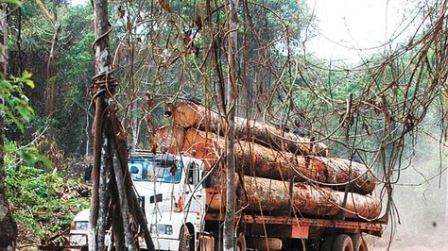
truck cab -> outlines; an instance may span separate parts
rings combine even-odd
[[[203,170],[203,165],[202,161],[191,157],[161,153],[154,154],[147,151],[136,151],[130,154],[128,161],[128,168],[138,197],[147,219],[155,248],[159,250],[177,250],[181,249],[192,250],[198,246],[198,234],[204,226],[205,200],[205,190],[200,183]],[[88,230],[85,224],[89,219],[88,209],[79,213],[75,218],[70,234],[70,245],[75,246],[82,246],[86,244]],[[140,247],[145,248],[145,243],[141,238]]]

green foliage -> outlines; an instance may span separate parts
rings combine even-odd
[[[6,115],[6,121],[10,121],[15,125],[23,132],[24,128],[23,123],[28,122],[33,117],[34,111],[28,103],[28,98],[24,95],[23,88],[27,86],[34,89],[34,83],[31,79],[31,73],[27,72],[24,72],[21,77],[9,79],[6,79],[2,76],[0,79],[0,97],[3,97],[3,103],[0,104],[0,112]]]
[[[47,157],[41,154],[33,143],[23,146],[19,146],[13,141],[7,140],[3,148],[5,160],[7,195],[11,203],[15,220],[19,226],[19,231],[31,232],[38,238],[59,231],[67,226],[71,221],[75,213],[89,205],[85,198],[77,198],[61,199],[65,186],[73,187],[80,182],[76,180],[66,181],[55,169],[51,171],[53,164]],[[5,122],[8,129],[14,124],[23,134],[25,126],[33,120],[34,113],[24,92],[24,87],[35,88],[34,83],[31,79],[31,73],[25,71],[20,77],[12,77],[8,79],[0,74],[0,95],[3,99],[0,105],[0,113],[4,114]]]
[[[27,230],[34,233],[38,238],[61,230],[68,226],[73,218],[75,213],[80,210],[88,207],[88,200],[85,198],[77,198],[61,199],[61,196],[64,191],[64,186],[74,187],[80,182],[76,180],[65,181],[56,170],[48,171],[44,170],[52,167],[51,161],[43,155],[39,154],[37,148],[32,145],[24,147],[18,147],[14,142],[7,142],[5,145],[5,162],[7,177],[6,182],[7,188],[7,195],[13,207],[14,217],[18,224],[21,231]]]
[[[94,35],[91,29],[91,23],[93,23],[92,12],[91,7],[76,6],[75,7],[64,9],[61,14],[61,22],[63,29],[63,33],[62,37],[66,37],[66,41],[59,49],[58,53],[59,57],[54,66],[58,69],[55,77],[57,88],[58,97],[56,99],[56,104],[59,108],[54,115],[54,119],[57,125],[52,128],[58,146],[66,152],[73,153],[78,151],[84,148],[80,147],[85,139],[86,113],[90,103],[88,92],[93,74],[92,44],[94,40]],[[70,135],[70,140],[67,140],[67,135]],[[73,120],[74,116],[79,119]],[[70,110],[70,113],[65,112]]]
[[[89,108],[89,98],[88,91],[93,73],[92,44],[94,39],[92,30],[93,18],[93,11],[90,4],[75,6],[61,4],[57,6],[58,24],[61,28],[58,34],[58,38],[54,51],[54,60],[51,65],[53,72],[48,80],[47,75],[47,64],[55,30],[54,26],[39,10],[34,1],[26,1],[21,8],[21,36],[20,45],[23,68],[32,71],[35,77],[36,87],[32,92],[27,92],[36,111],[36,116],[25,129],[25,135],[18,136],[17,132],[7,132],[14,138],[26,142],[33,138],[32,134],[44,128],[48,128],[46,136],[57,144],[58,148],[70,155],[81,154],[84,149],[83,144],[85,140],[86,114]],[[18,34],[17,15],[12,15],[16,20],[10,21],[11,29],[9,43],[9,50],[12,54],[10,58],[10,65],[19,65],[17,41]],[[47,97],[49,82],[54,85],[54,110],[50,117],[47,113]],[[51,13],[52,1],[43,1]]]

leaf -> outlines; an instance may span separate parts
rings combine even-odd
[[[17,146],[13,143],[15,142],[9,141],[7,141],[4,145],[5,152],[7,153],[11,153],[15,151],[16,147]]]
[[[54,164],[53,163],[48,157],[44,155],[38,154],[37,159],[38,161],[42,162],[45,166],[49,168],[53,167]]]
[[[23,3],[17,0],[0,0],[0,3],[11,4],[17,5],[19,6],[23,5],[21,4]]]
[[[31,79],[32,75],[33,74],[27,71],[24,71],[21,76],[20,81],[23,82],[23,83],[31,88],[35,88],[35,84],[34,83]]]

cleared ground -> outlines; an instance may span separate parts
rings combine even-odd
[[[397,233],[393,239],[391,246],[389,250],[394,251],[448,251],[448,226],[440,226],[435,228],[431,231],[426,231],[419,234],[401,234]],[[370,251],[386,251],[389,237],[387,232],[382,239],[369,240],[370,246]]]

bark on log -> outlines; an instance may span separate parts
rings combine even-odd
[[[183,147],[185,135],[185,129],[181,127],[177,126],[165,126],[157,129],[155,133],[155,139],[153,139],[157,146],[157,150],[161,152],[166,151],[175,154],[181,151]]]
[[[292,197],[294,209],[303,214],[318,216],[334,216],[339,213],[343,204],[344,192],[336,191],[332,189],[328,188],[315,187],[304,183],[296,183],[293,187],[292,194],[290,191],[288,182],[267,179],[255,177],[244,176],[244,188],[246,193],[249,198],[243,202],[249,203],[248,209],[270,211],[282,211],[290,205],[290,193]],[[357,218],[359,214],[360,217],[372,219],[378,217],[381,211],[381,204],[379,200],[371,197],[354,193],[348,193],[348,196],[345,207],[346,211],[345,217],[350,218]],[[240,198],[246,198],[241,195]]]
[[[249,210],[272,212],[283,212],[291,206],[291,194],[294,207],[294,209],[303,214],[317,216],[335,216],[340,212],[343,205],[344,196],[344,192],[338,191],[328,188],[315,187],[304,183],[298,183],[294,184],[292,193],[290,190],[290,183],[286,182],[263,178],[247,176],[244,176],[244,189],[240,189],[240,197],[243,203],[242,206],[246,205]],[[381,209],[381,203],[378,199],[368,196],[349,192],[345,207],[345,217],[350,218],[356,218],[360,216],[363,218],[373,219],[379,216]],[[245,195],[243,193],[247,194],[247,200]]]
[[[346,159],[336,158],[311,157],[311,165],[315,166],[315,168],[319,170],[323,168],[326,170],[326,177],[327,175],[326,183],[333,184],[342,184],[346,183],[350,181],[350,190],[362,194],[370,194],[376,188],[377,180],[375,176],[365,164],[360,163]]]
[[[310,155],[329,156],[328,148],[325,144],[318,142],[313,142],[308,138],[299,136],[292,133],[286,132],[267,124],[252,120],[248,120],[240,117],[235,117],[235,134],[236,138],[255,142],[262,145],[279,150],[292,152],[297,154]],[[192,127],[198,129],[213,132],[217,134],[222,134],[225,123],[225,119],[221,117],[218,113],[208,110],[204,106],[191,102],[183,102],[174,104],[167,108],[166,114],[172,117],[176,125],[187,129]]]
[[[298,176],[298,172],[303,175],[311,179],[325,182],[326,178],[323,170],[317,170],[307,163],[307,159],[301,156],[297,156],[288,152],[280,152],[257,144],[244,141],[240,141],[235,144],[235,155],[237,166],[246,174],[255,176],[286,180],[290,179],[295,176]],[[189,153],[195,152],[195,157],[203,160],[205,164],[206,169],[211,167],[219,157],[221,149],[224,149],[225,143],[223,138],[213,133],[208,133],[191,128],[186,132],[185,137],[183,151]],[[322,165],[317,166],[321,169]]]
[[[226,173],[218,168],[216,168],[210,175],[210,183],[206,189],[206,201],[207,209],[212,211],[216,211],[224,213],[226,198]],[[234,179],[234,186],[236,189],[240,185],[239,179]],[[235,172],[235,177],[239,176]]]
[[[225,189],[222,189],[218,187],[209,187],[211,188],[206,188],[206,209],[209,211],[215,211],[224,213],[225,211],[225,196],[226,192]]]
[[[358,215],[364,218],[373,219],[379,216],[381,209],[381,202],[377,199],[370,196],[349,192],[347,198],[345,206],[343,208],[344,192],[334,190],[330,188],[322,188],[299,182],[295,183],[292,187],[292,193],[290,190],[290,182],[287,182],[264,178],[248,176],[244,176],[243,180],[244,185],[235,184],[238,188],[239,199],[241,207],[245,207],[245,210],[282,215],[287,215],[293,205],[297,213],[314,216],[335,216],[340,212],[342,207],[346,218],[358,218]],[[217,178],[212,181],[211,187],[206,189],[206,197],[207,209],[210,211],[225,213],[225,189],[221,189],[220,186],[225,187]]]
[[[244,141],[239,141],[235,146],[235,150],[237,165],[247,175],[283,180],[289,180],[293,178],[296,181],[306,181],[306,178],[331,185],[338,184],[342,184],[337,187],[343,187],[350,181],[350,190],[362,194],[368,194],[372,192],[376,185],[376,178],[369,170],[366,165],[342,159],[334,158],[298,156],[288,152],[277,151],[257,144]],[[185,135],[183,151],[187,153],[195,152],[195,157],[203,159],[206,169],[213,166],[224,146],[224,141],[222,137],[212,133],[208,133],[191,128],[186,131]]]
[[[312,215],[327,215],[332,216],[340,212],[340,208],[344,208],[345,216],[347,218],[358,218],[358,217],[370,219],[374,219],[378,217],[381,212],[381,202],[379,199],[366,195],[349,192],[345,206],[343,206],[344,196],[345,192],[340,191],[336,191],[330,188],[315,187],[302,183],[294,185],[294,205],[297,210],[303,210],[300,212]],[[309,195],[312,199],[310,204]]]

